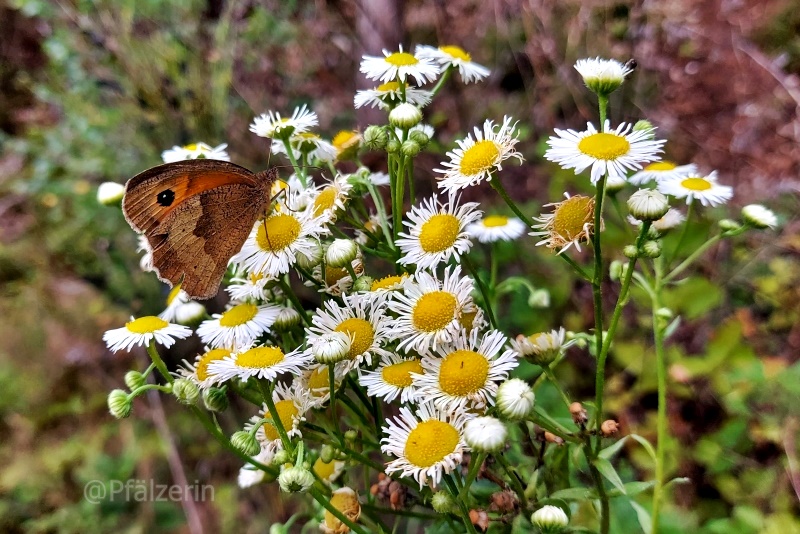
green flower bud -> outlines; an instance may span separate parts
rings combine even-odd
[[[635,258],[639,256],[639,252],[637,248],[633,245],[628,245],[624,247],[623,252],[624,255],[629,258]]]
[[[661,319],[668,321],[670,320],[675,316],[672,310],[663,306],[656,311],[656,316]]]
[[[380,126],[372,125],[367,127],[363,135],[363,141],[366,147],[372,150],[382,150],[386,146],[388,139],[388,135],[384,128]]]
[[[324,445],[320,451],[320,458],[322,462],[328,464],[333,461],[335,457],[336,451],[331,445]]]
[[[356,259],[358,252],[358,246],[353,240],[347,239],[335,239],[329,246],[325,254],[326,263],[333,268],[343,268],[350,264]]]
[[[389,112],[389,123],[393,126],[399,128],[408,129],[418,124],[422,118],[422,112],[417,106],[407,103],[401,103]]]
[[[386,144],[386,149],[387,153],[395,154],[401,150],[401,144],[399,140],[390,137]]]
[[[120,389],[114,389],[109,394],[107,400],[109,411],[115,418],[120,419],[128,417],[130,414],[132,406],[132,402],[129,398],[128,393]]]
[[[197,400],[200,394],[198,386],[190,380],[185,378],[178,378],[173,383],[172,388],[172,392],[179,402],[188,405],[194,404]]]
[[[402,143],[401,148],[403,155],[410,157],[416,157],[419,153],[421,149],[420,145],[414,141],[409,139]]]
[[[286,331],[300,324],[301,320],[301,316],[295,309],[287,307],[282,307],[279,311],[274,324],[275,329]]]
[[[440,514],[447,514],[452,512],[455,508],[455,503],[452,497],[446,491],[439,491],[432,496],[431,503],[432,506],[435,511]]]
[[[220,412],[225,411],[228,407],[229,403],[227,395],[227,386],[221,387],[211,387],[203,391],[202,394],[203,402],[205,406],[209,411]]]
[[[282,466],[290,462],[292,459],[288,451],[282,449],[276,452],[271,463],[276,466]]]
[[[416,129],[409,132],[408,139],[413,141],[418,144],[420,148],[424,148],[430,141],[430,137],[422,131]]]
[[[318,242],[308,251],[308,254],[302,252],[298,252],[297,257],[297,262],[300,267],[305,270],[310,271],[316,266],[320,264],[322,261],[324,254],[322,247]]]
[[[623,263],[618,260],[613,260],[609,266],[609,276],[612,281],[617,281],[622,278],[623,274]]]
[[[246,431],[236,431],[231,437],[231,445],[243,454],[247,456],[256,456],[261,450],[261,446],[255,437]]]
[[[660,242],[651,240],[645,242],[642,246],[642,251],[643,255],[649,258],[656,258],[661,255],[662,249]]]
[[[145,376],[141,373],[135,370],[131,370],[126,373],[124,377],[124,381],[127,387],[132,391],[133,391],[146,384],[146,380]]]
[[[364,275],[357,278],[352,287],[352,292],[357,292],[370,291],[373,282],[373,278],[369,276]]]
[[[358,432],[356,430],[350,429],[345,432],[344,435],[345,440],[351,442],[356,440],[358,436]]]
[[[719,227],[724,231],[735,231],[741,229],[741,224],[736,221],[729,219],[723,219],[718,222]]]
[[[636,122],[633,127],[633,131],[642,131],[655,130],[654,124],[647,120],[643,119]]]
[[[289,493],[295,493],[306,492],[313,484],[315,479],[312,473],[306,468],[299,466],[293,466],[283,470],[279,476],[278,481],[282,491]]]

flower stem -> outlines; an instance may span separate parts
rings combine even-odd
[[[311,322],[307,312],[292,289],[288,281],[288,273],[285,278],[282,277],[278,279],[279,284],[305,323],[310,326]]]
[[[464,500],[458,498],[459,491],[455,482],[454,483],[455,475],[451,479],[451,475],[445,474],[442,478],[445,483],[446,484],[458,507],[461,512],[461,517],[466,529],[469,534],[478,534],[469,516],[469,511]]]
[[[542,367],[545,374],[554,387],[556,388],[562,399],[566,407],[570,407],[571,402],[564,391],[560,384],[556,379],[552,369],[551,369],[549,365],[546,365]]]
[[[440,91],[448,80],[451,74],[455,67],[451,66],[444,72],[431,92],[431,98],[434,98]]]
[[[657,418],[657,440],[655,484],[653,493],[652,516],[652,533],[658,533],[659,518],[664,482],[665,449],[667,436],[667,415],[666,411],[667,393],[666,365],[664,347],[664,329],[661,324],[661,320],[658,316],[658,311],[661,307],[661,293],[662,285],[660,264],[657,263],[656,268],[654,288],[654,298],[652,298],[652,317],[657,370],[658,407]]]
[[[156,348],[154,339],[151,339],[147,346],[147,351],[153,363],[167,382],[171,384],[174,382],[174,379],[171,374],[170,374],[166,365],[160,356]]]
[[[496,320],[493,312],[489,293],[487,289],[471,262],[466,254],[461,256],[462,263],[467,269],[474,279],[483,299],[489,321],[493,329],[498,329]]]
[[[335,366],[332,364],[328,364],[329,380],[330,404],[331,408],[332,420],[333,421],[338,435],[338,421],[336,415],[336,395],[335,372]]]
[[[520,509],[523,514],[526,512],[528,507],[527,500],[522,484],[513,468],[512,468],[503,454],[499,453],[494,456],[502,466],[509,478],[512,488],[517,495],[520,502]]]
[[[466,499],[469,494],[469,489],[486,457],[486,453],[475,453],[471,455],[469,468],[467,478],[457,498],[459,499]]]
[[[596,354],[598,358],[596,376],[596,395],[602,405],[602,397],[604,383],[604,361],[600,362],[599,357],[603,343],[603,309],[602,290],[603,266],[601,244],[601,228],[603,201],[605,193],[606,174],[597,182],[597,196],[595,204],[594,221],[594,226],[592,238],[594,259],[594,268],[592,280],[595,326]],[[599,414],[596,422],[599,426]],[[598,413],[601,405],[597,405]]]
[[[491,180],[489,182],[514,213],[524,222],[527,227],[531,228],[534,226],[534,222],[528,216],[523,213],[509,196],[502,184],[498,176],[496,176]]]
[[[289,162],[291,163],[295,173],[300,180],[300,183],[303,184],[303,189],[305,189],[308,183],[306,180],[306,174],[301,166],[297,163],[297,159],[294,154],[294,150],[292,150],[292,146],[288,139],[283,139],[283,146],[286,147],[286,154],[289,158]]]
[[[293,453],[293,445],[287,434],[279,415],[272,397],[272,383],[267,380],[257,380],[258,386],[262,394],[264,402],[267,406],[269,412],[272,419],[272,423],[278,432],[284,447],[290,454]]]

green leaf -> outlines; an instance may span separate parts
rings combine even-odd
[[[643,437],[636,434],[631,434],[628,436],[640,443],[645,449],[647,451],[654,462],[656,461],[656,454],[654,449],[647,439]]]
[[[610,459],[614,455],[621,449],[627,440],[629,436],[626,436],[609,446],[604,449],[599,453],[599,457],[606,459]]]
[[[638,482],[640,481],[625,483],[624,485],[625,491],[624,493],[614,489],[608,492],[609,497],[616,497],[624,494],[630,497],[649,490],[655,486],[655,480],[651,481]]]
[[[631,499],[630,503],[636,513],[638,521],[643,531],[646,533],[652,532],[652,522],[650,514],[644,507]]]
[[[593,464],[604,477],[608,480],[623,494],[625,494],[625,488],[623,482],[610,462],[604,458],[599,457],[593,460]]]
[[[579,500],[588,500],[592,495],[592,491],[588,488],[570,488],[566,489],[557,491],[550,495],[550,499]]]
[[[668,481],[664,484],[664,488],[666,488],[671,485],[674,484],[683,484],[690,483],[691,479],[687,477],[677,477]]]

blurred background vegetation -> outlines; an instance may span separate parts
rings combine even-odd
[[[651,2],[472,0],[432,1],[0,0],[0,462],[0,532],[112,532],[196,531],[263,532],[292,512],[272,486],[240,491],[235,483],[239,461],[221,450],[172,399],[138,399],[131,419],[116,422],[106,413],[106,392],[121,385],[125,369],[145,367],[144,353],[109,355],[101,341],[102,332],[121,324],[132,314],[157,313],[163,308],[164,288],[137,268],[136,241],[118,209],[97,205],[96,186],[103,181],[121,182],[159,161],[162,149],[201,140],[213,145],[228,142],[233,161],[259,170],[267,165],[267,143],[246,128],[254,115],[271,109],[285,113],[306,102],[319,114],[322,134],[366,126],[376,116],[352,110],[353,93],[368,84],[357,73],[361,55],[404,44],[457,44],[493,71],[485,84],[465,86],[452,85],[426,114],[443,148],[484,119],[510,114],[523,122],[525,165],[504,170],[504,183],[535,215],[541,205],[585,188],[585,181],[541,162],[542,144],[554,126],[579,128],[594,117],[594,103],[571,66],[577,58],[597,55],[639,62],[636,74],[612,100],[612,122],[646,117],[659,127],[670,159],[719,170],[722,182],[735,186],[735,203],[763,202],[781,215],[782,229],[718,247],[703,261],[699,275],[673,290],[668,299],[684,320],[670,343],[670,473],[692,481],[672,487],[664,532],[800,532],[800,448],[800,232],[797,217],[800,168],[800,12],[793,0],[733,0]],[[653,356],[646,330],[649,312],[632,308],[612,356],[608,406],[626,432],[654,438],[656,401]],[[513,247],[503,250],[509,269],[552,291],[552,308],[532,312],[521,297],[508,303],[507,332],[513,335],[558,326],[580,331],[591,324],[591,288],[575,282],[547,257],[521,263],[533,254],[530,240],[522,252]],[[87,480],[131,479],[214,484],[214,503],[89,503],[82,498]],[[594,360],[577,350],[558,371],[576,399],[593,396]],[[630,448],[616,467],[629,479],[648,479],[652,464],[640,449]],[[428,153],[416,160],[422,189],[429,188],[440,155]],[[616,504],[614,531],[636,532],[633,508]],[[172,365],[194,354],[185,344],[167,355]],[[246,416],[234,408],[221,422],[231,429]],[[495,199],[485,184],[470,193],[474,199]],[[550,402],[546,389],[537,402]]]

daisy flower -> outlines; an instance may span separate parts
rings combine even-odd
[[[259,345],[251,348],[241,349],[222,359],[210,362],[208,368],[210,374],[216,375],[217,381],[221,383],[236,378],[245,381],[252,377],[260,379],[274,380],[278,376],[285,373],[299,375],[311,358],[298,350],[293,351],[288,354],[284,354],[280,347]]]
[[[176,284],[170,291],[166,300],[167,306],[159,315],[160,318],[168,322],[175,322],[179,324],[184,324],[192,321],[186,321],[187,318],[199,318],[205,316],[205,307],[201,304],[192,300],[188,294],[180,289],[180,284]]]
[[[230,349],[222,348],[208,349],[204,354],[196,356],[193,364],[183,359],[183,366],[178,368],[178,376],[189,380],[202,389],[207,389],[217,383],[216,376],[209,372],[209,364],[216,361],[220,361],[227,357],[231,356],[232,352]]]
[[[502,170],[502,162],[513,157],[522,162],[524,157],[514,148],[518,141],[515,133],[516,123],[512,124],[512,117],[505,116],[502,124],[497,129],[491,120],[485,121],[482,132],[478,127],[474,128],[474,140],[471,133],[465,139],[456,141],[458,148],[446,153],[451,161],[440,163],[445,169],[433,169],[445,175],[439,179],[438,187],[451,192],[478,184],[485,179],[490,181],[492,172]]]
[[[733,188],[722,185],[717,182],[717,171],[712,171],[709,175],[703,176],[697,173],[663,180],[658,183],[657,188],[661,193],[678,198],[685,198],[688,205],[696,198],[703,206],[715,206],[723,204],[733,197]]]
[[[102,337],[111,351],[127,350],[136,346],[147,346],[152,339],[158,344],[168,348],[174,344],[176,339],[183,339],[189,337],[193,331],[188,327],[170,323],[158,317],[152,316],[146,316],[130,320],[124,327],[106,331]]]
[[[557,330],[537,333],[527,336],[520,335],[515,339],[511,341],[511,345],[514,350],[523,357],[530,358],[532,362],[538,365],[543,366],[547,365],[552,362],[567,348],[573,343],[571,342],[566,342],[566,330],[562,327]]]
[[[422,58],[428,58],[436,62],[443,68],[457,68],[462,79],[466,83],[477,82],[487,77],[490,72],[487,68],[472,61],[471,55],[458,46],[441,46],[437,48],[425,45],[418,45],[415,50],[415,56]]]
[[[302,372],[301,376],[296,381],[296,387],[301,395],[307,399],[311,408],[317,408],[323,406],[330,398],[330,385],[329,366],[324,364],[315,364],[312,362],[311,366]],[[348,360],[334,365],[334,386],[337,391],[350,369],[350,364]]]
[[[364,73],[367,78],[373,80],[379,80],[384,83],[398,80],[405,83],[408,77],[413,77],[418,86],[430,82],[435,81],[440,71],[439,67],[430,58],[422,58],[403,51],[401,45],[398,52],[390,52],[384,49],[383,53],[384,57],[366,55],[362,57],[360,72]]]
[[[202,142],[198,142],[181,147],[175,146],[171,149],[162,152],[162,159],[164,163],[168,163],[185,160],[194,159],[208,159],[230,161],[230,155],[225,151],[227,144],[223,144],[213,147]]]
[[[466,227],[466,232],[477,239],[482,243],[491,243],[499,241],[510,241],[518,238],[525,233],[525,224],[516,217],[510,217],[499,215],[489,215],[471,224]]]
[[[359,382],[361,386],[366,387],[368,395],[379,398],[388,403],[399,397],[402,403],[411,402],[415,397],[416,390],[413,385],[412,373],[420,375],[424,374],[420,359],[416,357],[403,357],[397,354],[391,354],[383,357],[375,370],[362,372]]]
[[[336,160],[341,161],[349,160],[355,158],[362,143],[362,137],[357,131],[351,130],[341,130],[332,138],[332,144],[337,151]]]
[[[393,321],[391,331],[394,338],[401,340],[396,349],[406,351],[414,350],[423,356],[444,343],[451,342],[462,328],[460,321],[464,309],[472,306],[473,280],[468,277],[461,277],[461,266],[445,268],[443,280],[439,280],[433,275],[425,271],[420,271],[404,282],[403,292],[392,292],[392,299],[388,304],[389,308],[399,315]]]
[[[602,132],[598,132],[591,123],[587,123],[587,130],[583,132],[555,129],[557,136],[551,136],[547,142],[550,147],[543,156],[550,161],[557,163],[564,169],[574,169],[576,175],[591,166],[591,181],[594,185],[606,174],[626,179],[627,170],[640,170],[644,162],[657,160],[665,141],[652,139],[655,129],[651,128],[632,131],[633,125],[622,123],[614,130],[610,130],[610,121],[605,121]]]
[[[311,128],[318,125],[318,119],[317,114],[309,110],[305,104],[303,106],[295,108],[290,118],[282,118],[280,113],[270,111],[255,118],[249,129],[258,136],[270,138],[284,138],[288,139],[293,135],[306,132]]]
[[[346,465],[346,462],[334,459],[329,462],[324,462],[321,457],[316,460],[311,468],[316,477],[328,485],[331,485],[343,472]]]
[[[628,182],[634,185],[642,185],[653,181],[658,182],[665,180],[686,176],[697,172],[697,168],[695,164],[677,165],[676,163],[666,160],[651,163],[628,178]]]
[[[290,147],[295,151],[303,154],[307,156],[308,161],[317,161],[325,163],[334,161],[336,157],[336,148],[329,142],[325,140],[317,134],[309,132],[296,133],[289,138]],[[285,142],[279,139],[273,139],[271,146],[271,152],[274,154],[287,154]]]
[[[414,407],[414,412],[403,406],[398,417],[387,419],[388,426],[383,427],[382,452],[397,457],[387,464],[385,472],[389,474],[399,472],[402,477],[412,477],[418,482],[420,489],[429,482],[434,488],[440,481],[443,473],[448,474],[461,465],[463,454],[467,448],[463,438],[463,430],[465,423],[475,416],[464,412],[447,412],[439,409],[427,402]]]
[[[231,260],[249,273],[275,277],[288,272],[297,259],[298,252],[310,256],[318,244],[320,236],[329,232],[318,219],[306,214],[290,210],[281,210],[256,223],[240,251]]]
[[[469,251],[472,245],[469,234],[464,230],[468,225],[478,220],[482,213],[476,209],[479,204],[470,202],[457,206],[458,199],[451,194],[447,203],[440,202],[436,196],[423,200],[420,206],[413,206],[403,222],[409,229],[409,233],[399,233],[400,238],[396,242],[403,254],[398,262],[403,265],[415,264],[418,269],[433,268],[440,263],[449,261],[451,257],[457,257]]]
[[[409,86],[405,86],[405,101],[402,97],[402,93],[399,82],[395,81],[390,81],[372,89],[357,91],[354,100],[354,107],[357,109],[368,105],[373,108],[386,109],[397,105],[403,102],[409,103],[421,108],[430,103],[432,98],[432,93],[429,91]]]
[[[417,388],[417,397],[433,403],[439,408],[445,411],[454,411],[462,409],[483,410],[488,405],[493,405],[498,384],[508,378],[508,372],[518,365],[518,354],[513,350],[503,350],[507,342],[506,336],[501,332],[493,330],[480,337],[477,329],[468,334],[462,330],[451,343],[445,344],[436,349],[436,354],[424,357],[421,364],[426,373],[412,375],[414,388]]]
[[[268,305],[258,305],[245,302],[232,305],[222,314],[214,314],[211,319],[202,322],[197,329],[197,334],[205,344],[214,347],[241,347],[249,345],[270,328],[277,317],[279,310],[278,306]]]
[[[338,268],[327,265],[318,265],[313,268],[312,275],[314,279],[323,283],[318,292],[323,292],[328,294],[337,296],[347,292],[352,288],[353,280],[346,268]],[[364,266],[360,249],[356,258],[350,263],[354,273],[358,277],[364,273]],[[303,283],[310,287],[316,286],[312,281],[308,280]]]
[[[535,231],[530,233],[531,236],[543,236],[546,238],[536,243],[536,246],[544,245],[553,250],[558,250],[559,254],[567,250],[573,245],[580,251],[580,243],[590,241],[594,231],[594,212],[595,202],[592,197],[576,195],[557,203],[547,204],[543,207],[555,206],[552,213],[533,218],[540,223],[534,226]]]
[[[295,387],[277,383],[272,392],[272,399],[279,419],[288,437],[303,437],[299,426],[306,420],[305,415],[310,407],[302,392]],[[283,449],[283,444],[270,412],[265,403],[259,413],[243,426],[246,432],[250,432],[257,423],[260,427],[256,431],[256,438],[264,449],[275,451]]]
[[[236,276],[231,279],[230,285],[225,288],[232,301],[261,300],[267,300],[268,298],[266,286],[271,283],[277,281],[277,277],[270,275],[264,275],[260,273],[252,273],[248,274],[244,273],[243,276]]]
[[[383,313],[383,304],[382,300],[369,301],[362,299],[351,298],[345,295],[343,299],[343,305],[339,305],[333,300],[327,300],[323,308],[319,308],[312,318],[312,326],[306,329],[306,336],[307,354],[311,356],[311,348],[317,339],[327,334],[335,332],[341,332],[351,337],[352,341],[347,358],[353,367],[357,366],[363,362],[372,363],[373,356],[383,357],[391,354],[381,347],[389,339],[391,319]]]
[[[582,77],[587,87],[594,92],[603,95],[608,95],[619,87],[622,83],[627,75],[633,71],[633,68],[628,65],[612,59],[603,59],[598,57],[593,59],[591,58],[578,60],[574,66]]]
[[[333,180],[315,188],[306,189],[303,193],[308,199],[304,201],[310,208],[312,217],[318,218],[321,224],[326,224],[331,222],[335,222],[337,212],[343,210],[348,199],[348,196],[352,189],[352,186],[344,175],[338,174]]]

